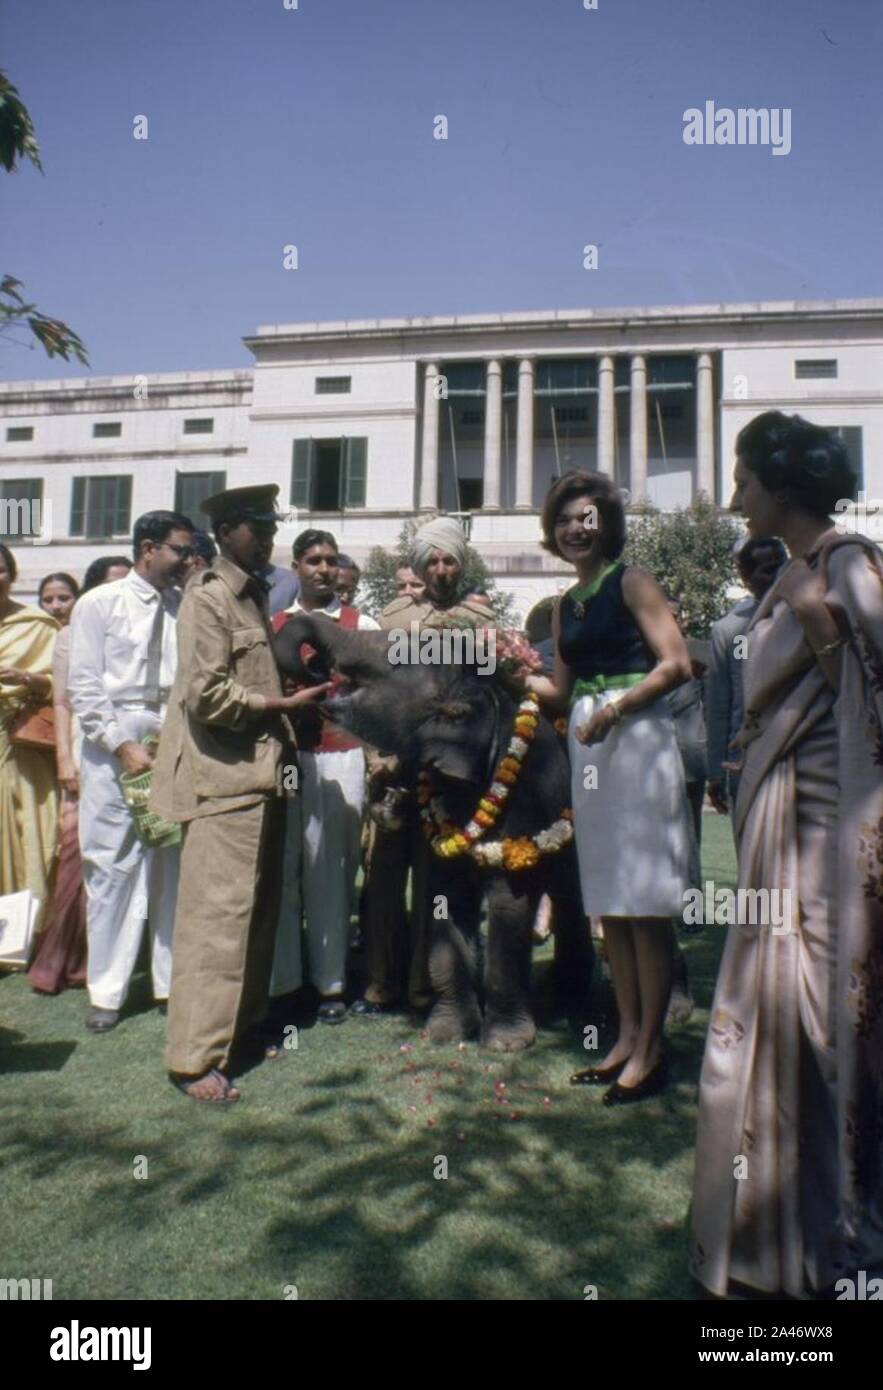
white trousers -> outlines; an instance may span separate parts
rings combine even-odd
[[[117,1011],[125,1001],[147,919],[151,940],[151,967],[154,997],[159,1001],[168,998],[171,972],[171,946],[178,884],[179,848],[149,849],[137,838],[131,814],[125,804],[119,782],[120,765],[116,757],[84,739],[81,753],[79,827],[80,846],[87,899],[87,929],[88,949],[87,982],[91,1005]],[[117,714],[124,739],[138,741],[161,729],[161,714],[149,708],[118,707]]]
[[[365,793],[365,765],[363,751],[359,748],[348,751],[299,754],[300,775],[298,793],[287,801],[282,892],[270,995],[276,996],[293,992],[305,982],[302,958],[302,926],[304,918],[309,980],[322,996],[343,993],[354,885],[360,861],[361,827]]]

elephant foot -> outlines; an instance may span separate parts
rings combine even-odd
[[[526,1013],[505,1017],[486,1017],[481,1040],[483,1045],[494,1050],[511,1052],[525,1049],[533,1045],[536,1039],[536,1026],[532,1017]]]
[[[451,1004],[444,1001],[437,1001],[430,1014],[427,1025],[430,1042],[441,1044],[463,1041],[479,1032],[481,1025],[481,1015],[477,1003],[473,1001],[463,1004]]]

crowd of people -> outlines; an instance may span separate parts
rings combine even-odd
[[[621,494],[606,475],[570,471],[551,485],[542,512],[543,546],[574,569],[576,584],[531,615],[526,630],[540,655],[522,685],[566,725],[583,914],[602,930],[617,1006],[618,1032],[604,1057],[573,1075],[574,1085],[603,1085],[605,1105],[630,1105],[657,1094],[669,1083],[664,1031],[680,960],[675,933],[689,891],[699,885],[702,803],[732,817],[741,890],[790,894],[784,931],[757,917],[730,925],[712,1007],[701,1078],[693,1214],[692,1272],[708,1292],[722,1297],[734,1286],[801,1295],[883,1256],[883,562],[875,543],[831,523],[839,500],[852,496],[857,481],[838,437],[797,417],[767,411],[738,435],[733,508],[748,526],[736,563],[747,596],[714,626],[705,645],[684,638],[681,595],[666,594],[652,575],[623,561],[627,525]],[[397,598],[374,620],[356,606],[360,570],[327,530],[307,529],[295,539],[290,570],[272,565],[277,488],[227,490],[204,503],[212,537],[175,512],[150,512],[135,521],[132,556],[96,560],[80,587],[70,574],[47,575],[34,608],[15,601],[16,557],[0,545],[0,897],[26,889],[42,904],[29,978],[44,993],[86,983],[89,1031],[106,1035],[118,1026],[147,925],[154,999],[167,1013],[166,1065],[173,1082],[193,1100],[234,1102],[237,1049],[257,1037],[268,1058],[279,1052],[264,1020],[309,989],[323,1024],[432,1005],[430,847],[413,797],[388,804],[395,760],[358,744],[320,714],[332,680],[297,687],[279,676],[272,634],[304,612],[355,631],[493,624],[485,595],[464,593],[465,534],[456,519],[441,516],[416,531],[410,564],[396,570]],[[366,984],[354,1002],[346,992],[355,921],[365,946]],[[51,704],[55,732],[35,727]]]

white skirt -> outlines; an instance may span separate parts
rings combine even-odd
[[[571,712],[567,742],[571,763],[573,819],[584,911],[587,916],[649,917],[682,917],[685,893],[690,887],[690,821],[683,766],[668,705],[663,697],[615,724],[601,744],[583,745],[576,740],[575,731],[599,709],[624,697],[628,692],[624,688],[578,699]]]

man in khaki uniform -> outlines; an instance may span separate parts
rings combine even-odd
[[[430,848],[423,834],[416,802],[409,796],[402,807],[403,821],[399,829],[386,829],[376,824],[362,905],[362,924],[367,946],[368,982],[363,999],[355,1001],[350,1012],[374,1017],[406,996],[418,1011],[430,1007],[434,998],[429,975],[432,916],[429,889]],[[424,597],[403,596],[394,600],[382,611],[378,622],[384,631],[399,629],[410,632],[410,623],[437,628],[494,626],[494,616],[484,604],[470,597],[456,600],[466,554],[466,540],[461,525],[453,518],[440,517],[421,528],[414,537],[411,567],[426,585]],[[395,781],[396,761],[367,755],[372,791],[379,793],[384,783]],[[411,912],[407,914],[405,899],[409,867],[412,872]]]
[[[272,650],[267,611],[267,586],[258,576],[272,554],[277,486],[231,489],[202,504],[211,519],[221,555],[189,584],[178,615],[178,669],[155,765],[151,807],[161,817],[183,823],[184,829],[169,1004],[166,1061],[173,1080],[193,1099],[224,1102],[240,1098],[226,1074],[234,1041],[262,1020],[267,1008],[280,884],[286,790],[297,788],[294,742],[286,715],[329,688],[325,685],[284,697]]]

